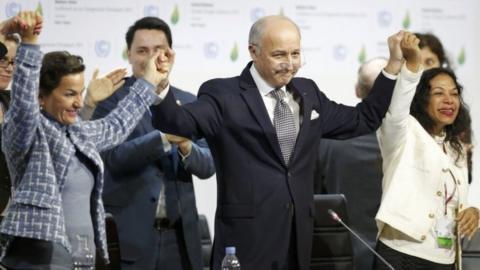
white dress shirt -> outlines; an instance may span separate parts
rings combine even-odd
[[[267,110],[270,119],[273,125],[274,109],[276,105],[277,100],[269,93],[276,88],[269,85],[261,76],[258,72],[253,64],[250,69],[250,72],[256,85],[260,92],[263,101]],[[294,98],[293,94],[286,90],[285,85],[280,89],[285,92],[285,96],[284,100],[288,105],[294,116],[294,123],[298,135],[299,128],[301,123],[300,114],[300,110],[299,101]]]

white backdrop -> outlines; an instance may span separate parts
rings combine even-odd
[[[441,39],[465,88],[466,100],[471,109],[475,134],[480,134],[478,116],[480,112],[480,94],[477,90],[477,78],[480,74],[480,18],[480,2],[473,0],[407,0],[403,1],[393,0],[376,1],[372,0],[346,0],[336,1],[314,0],[245,0],[241,1],[225,0],[179,0],[175,1],[129,0],[0,0],[0,20],[12,16],[22,9],[38,9],[43,13],[45,21],[44,28],[40,41],[44,51],[66,50],[83,56],[87,65],[87,76],[96,66],[104,73],[116,67],[129,67],[125,57],[125,31],[134,21],[144,16],[158,16],[168,22],[172,28],[176,62],[171,77],[172,84],[196,94],[198,88],[203,81],[216,77],[234,76],[239,74],[249,59],[247,48],[248,27],[259,17],[272,14],[284,14],[296,21],[302,32],[302,46],[306,62],[299,75],[312,78],[329,97],[339,102],[352,105],[357,102],[353,90],[358,66],[363,60],[378,56],[387,56],[386,38],[400,29],[423,32],[431,31]],[[214,178],[205,181],[195,180],[198,212],[206,214],[212,228],[216,199],[216,183]],[[474,182],[471,198],[480,204],[480,159],[478,153],[474,158]]]

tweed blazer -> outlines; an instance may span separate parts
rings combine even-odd
[[[61,195],[70,160],[76,151],[80,151],[95,164],[94,174],[95,182],[91,197],[91,209],[96,245],[100,250],[102,256],[107,261],[106,243],[103,204],[101,198],[104,171],[99,152],[119,144],[128,136],[149,106],[158,99],[154,91],[154,86],[142,79],[138,80],[132,87],[129,95],[105,118],[94,121],[79,121],[70,125],[63,125],[40,111],[38,102],[39,72],[43,55],[38,46],[21,44],[17,53],[15,74],[13,79],[12,98],[9,110],[4,119],[2,149],[5,153],[12,180],[13,191],[11,204],[0,227],[0,233],[8,235],[52,241],[61,244],[71,251],[71,247],[66,234],[64,216],[61,200]]]

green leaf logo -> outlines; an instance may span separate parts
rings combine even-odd
[[[230,58],[232,62],[235,62],[238,58],[238,47],[236,42],[235,42],[233,47],[230,53]]]
[[[175,5],[175,7],[173,11],[170,19],[172,24],[175,25],[179,22],[179,16],[180,18],[178,5]]]
[[[458,56],[458,59],[457,60],[459,65],[463,65],[464,64],[466,59],[465,58],[465,48],[463,47],[460,52]]]
[[[43,15],[43,9],[41,3],[42,2],[38,2],[37,6],[35,11],[41,15],[42,17]]]
[[[361,49],[358,56],[358,60],[360,64],[363,64],[365,62],[366,58],[366,50],[364,44],[361,48]]]
[[[409,29],[411,22],[409,11],[408,10],[403,20],[402,24],[404,29]]]

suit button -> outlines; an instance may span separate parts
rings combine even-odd
[[[149,200],[153,203],[157,202],[155,201],[157,200],[153,197]]]
[[[422,235],[421,238],[422,241],[426,239],[426,236],[424,235]]]
[[[437,191],[436,195],[437,193],[437,196],[441,197],[443,195],[441,191]]]
[[[293,216],[294,212],[294,207],[292,203],[287,203],[285,206],[288,213]]]
[[[291,173],[289,171],[287,175],[289,179],[290,177],[291,179]]]
[[[460,180],[457,180],[457,184],[460,185],[461,184]]]
[[[448,168],[442,168],[442,172],[446,173],[447,172],[449,171]]]
[[[432,219],[436,216],[432,213],[431,213],[427,216]]]

